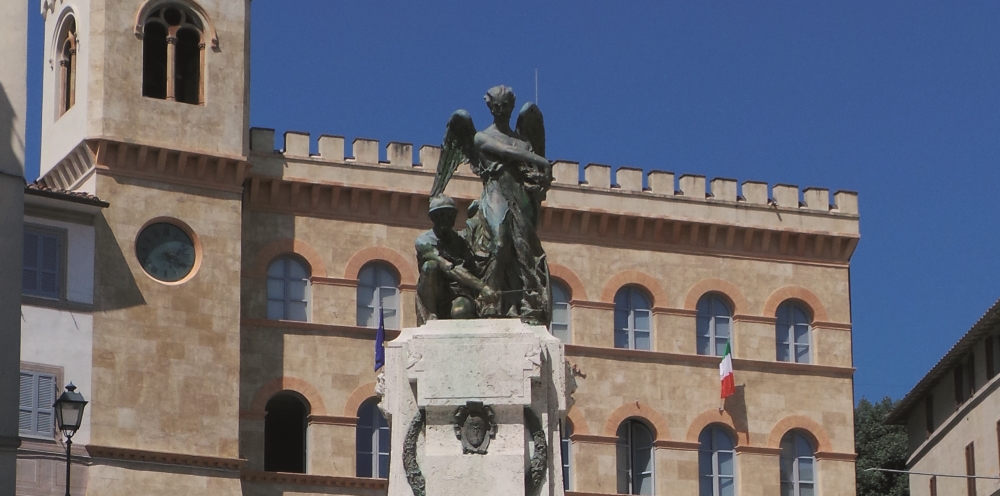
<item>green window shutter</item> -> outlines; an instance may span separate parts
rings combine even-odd
[[[54,430],[54,410],[53,405],[55,400],[56,380],[54,376],[49,374],[38,374],[36,413],[36,427],[35,431],[37,435],[47,437],[53,436]]]
[[[54,411],[53,404],[55,400],[56,386],[56,380],[55,375],[29,371],[20,371],[19,434],[34,437],[52,438],[54,434]]]
[[[20,371],[20,390],[19,413],[19,433],[26,434],[33,432],[34,428],[33,424],[34,418],[33,406],[37,401],[35,394],[36,390],[35,385],[35,375],[29,372]]]

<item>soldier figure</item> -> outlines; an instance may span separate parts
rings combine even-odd
[[[477,274],[475,258],[466,240],[454,227],[457,216],[457,208],[452,198],[444,195],[438,195],[430,199],[429,215],[435,227],[418,236],[415,244],[420,272],[417,288],[417,308],[418,326],[429,320],[440,319],[467,319],[476,318],[483,306],[495,305],[496,295],[481,279]]]

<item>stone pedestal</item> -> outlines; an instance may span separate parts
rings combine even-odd
[[[379,382],[380,406],[392,426],[388,496],[468,496],[563,495],[559,424],[568,407],[569,391],[562,343],[543,327],[527,325],[516,319],[476,320],[434,320],[419,328],[404,329],[398,338],[386,344],[386,363]]]

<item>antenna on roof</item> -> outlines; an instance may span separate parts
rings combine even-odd
[[[535,71],[535,100],[536,106],[538,103],[538,70],[536,66]]]

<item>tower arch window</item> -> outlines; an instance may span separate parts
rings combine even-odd
[[[552,317],[550,325],[550,332],[564,343],[571,343],[571,338],[570,328],[571,324],[570,291],[561,283],[554,281],[551,283],[552,295]]]
[[[308,316],[310,292],[309,271],[303,262],[296,257],[290,256],[282,256],[272,261],[267,270],[267,318],[273,320],[309,321]]]
[[[780,446],[781,451],[780,458],[781,496],[813,496],[815,492],[815,450],[812,443],[800,431],[792,430],[783,436]]]
[[[75,105],[76,91],[77,45],[78,45],[77,28],[75,17],[71,14],[65,17],[60,28],[60,33],[58,38],[58,82],[57,86],[59,107],[58,115],[59,117]]]
[[[636,419],[627,419],[619,425],[617,432],[617,451],[616,455],[617,467],[617,494],[653,495],[653,469],[654,465],[653,452],[653,436],[651,430],[642,422]]]
[[[699,494],[703,496],[735,496],[736,492],[735,479],[735,455],[733,439],[725,430],[717,426],[709,426],[702,431],[699,437],[699,481],[700,489]]]
[[[614,344],[616,348],[623,348],[645,350],[651,350],[651,342],[650,338],[652,317],[650,299],[636,286],[626,286],[619,290],[615,297],[615,321]]]
[[[732,330],[732,313],[728,304],[717,294],[709,293],[700,298],[697,305],[696,331],[697,337],[697,354],[720,356],[724,355],[726,346],[731,338]]]
[[[264,471],[298,473],[306,473],[306,418],[309,413],[308,405],[296,395],[288,392],[282,392],[271,398],[265,406],[264,433]]]
[[[390,436],[391,432],[388,423],[377,406],[378,398],[372,398],[362,403],[358,413],[358,422],[356,432],[356,476],[362,477],[388,478],[389,466]]]
[[[792,301],[786,301],[777,308],[776,339],[776,357],[778,361],[802,363],[811,363],[811,315],[798,304]]]
[[[204,82],[203,71],[205,60],[204,30],[200,19],[189,9],[176,1],[154,9],[145,20],[143,31],[143,71],[142,94],[147,97],[193,104],[204,104]]]
[[[384,320],[384,326],[388,329],[399,329],[399,280],[395,270],[386,264],[378,262],[374,262],[364,265],[360,272],[357,293],[357,326],[373,328],[378,327],[380,312]]]

